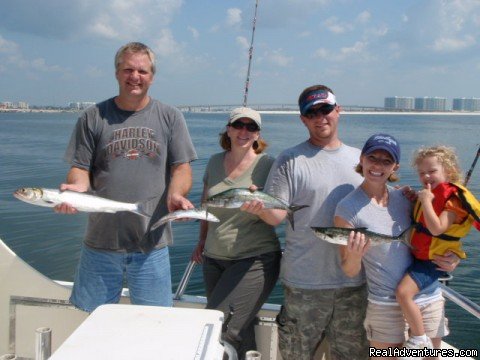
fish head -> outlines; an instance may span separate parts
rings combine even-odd
[[[42,200],[43,193],[42,189],[38,188],[30,188],[26,187],[24,188],[20,188],[16,190],[13,194],[14,197],[25,202],[32,203],[36,203]]]
[[[220,222],[220,221],[214,214],[207,212],[206,213],[206,219],[207,221],[216,222]]]

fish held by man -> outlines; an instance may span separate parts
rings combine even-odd
[[[314,233],[319,239],[338,245],[347,245],[348,243],[349,236],[352,231],[357,232],[364,234],[366,239],[370,239],[370,244],[373,246],[392,242],[393,241],[399,241],[404,242],[407,246],[411,246],[407,242],[405,234],[408,232],[408,229],[403,232],[397,236],[391,236],[370,231],[366,227],[354,228],[326,227],[311,227]]]
[[[208,221],[213,222],[219,222],[220,220],[214,215],[210,213],[204,209],[189,209],[187,210],[179,210],[169,213],[161,218],[155,223],[151,226],[150,230],[154,230],[167,222],[176,220],[181,219],[196,219]]]
[[[47,207],[54,207],[62,203],[68,203],[79,211],[86,212],[95,212],[114,213],[122,211],[128,211],[146,217],[151,217],[151,214],[147,213],[146,208],[146,203],[129,203],[116,201],[93,195],[84,193],[66,190],[62,191],[55,189],[24,187],[16,190],[13,194],[17,199],[30,204]]]
[[[287,211],[287,217],[294,231],[294,218],[293,213],[310,205],[290,205],[275,197],[258,190],[252,191],[247,188],[235,188],[219,193],[208,198],[202,205],[207,207],[236,208],[240,208],[246,201],[261,201],[266,209],[281,209]]]

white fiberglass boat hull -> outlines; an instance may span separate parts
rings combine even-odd
[[[53,359],[62,359],[62,343],[69,344],[67,338],[73,336],[72,345],[76,343],[76,331],[83,331],[81,325],[87,318],[88,314],[73,307],[68,301],[71,289],[71,283],[58,283],[44,276],[22,260],[0,239],[0,357],[5,354],[15,354],[18,358],[35,359],[35,330],[46,326],[52,330],[52,342],[51,346]],[[258,315],[258,324],[255,328],[258,349],[262,354],[262,359],[281,360],[278,350],[277,326],[274,320],[280,305],[266,304]],[[204,297],[184,295],[181,299],[175,302],[175,308],[183,308],[204,309],[206,301]],[[326,359],[325,352],[329,345],[323,343],[314,359]],[[121,303],[129,304],[128,291],[124,291]],[[129,325],[125,319],[123,329],[128,334]],[[141,318],[140,313],[127,320],[135,322],[135,317]],[[91,346],[95,347],[95,338],[92,338]],[[168,327],[164,327],[161,333],[168,332]],[[445,348],[452,348],[447,344],[441,344]],[[88,342],[83,341],[85,347],[89,347]],[[183,339],[177,335],[181,345]],[[190,335],[186,331],[184,339]],[[460,359],[473,359],[471,358],[456,358]],[[160,337],[160,333],[155,336]]]

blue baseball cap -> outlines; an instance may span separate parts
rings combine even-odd
[[[367,155],[377,150],[384,150],[388,152],[392,157],[397,165],[400,161],[400,147],[398,142],[393,136],[386,134],[375,134],[368,139],[363,147],[361,154],[363,155]]]

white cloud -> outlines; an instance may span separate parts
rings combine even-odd
[[[227,10],[227,13],[226,24],[231,27],[239,26],[241,24],[242,20],[242,10],[237,8],[231,8]]]
[[[0,53],[14,53],[18,52],[18,45],[15,43],[7,40],[0,35]]]
[[[366,11],[362,11],[358,16],[357,15],[356,22],[363,24],[370,22],[371,16],[370,12]]]
[[[104,71],[98,67],[96,66],[88,66],[85,72],[87,76],[92,78],[96,78],[100,77],[104,75]]]
[[[48,65],[45,60],[46,59],[40,58],[38,58],[31,61],[30,62],[30,66],[32,69],[44,72],[62,72],[63,70],[60,66],[56,65]]]
[[[359,41],[357,41],[353,46],[349,47],[343,47],[337,52],[321,48],[315,51],[314,57],[329,61],[336,62],[352,60],[356,62],[361,61],[365,61],[371,59],[371,57],[368,53],[367,48],[367,43]]]
[[[199,31],[195,28],[190,26],[189,25],[187,29],[191,32],[192,36],[194,39],[198,39],[199,37]]]
[[[283,54],[283,49],[279,49],[277,50],[270,51],[265,53],[264,56],[266,60],[278,66],[282,67],[286,67],[292,63],[294,59]]]
[[[67,74],[69,70],[57,65],[49,65],[44,58],[27,59],[23,54],[19,45],[6,39],[0,35],[0,61],[3,65],[2,67],[4,71],[14,68],[19,68],[25,71],[38,72],[50,72],[48,73],[57,72]]]
[[[236,43],[240,45],[243,49],[249,49],[250,47],[250,45],[247,39],[243,36],[237,36],[236,39]]]
[[[170,29],[163,29],[158,32],[158,37],[154,41],[154,47],[153,49],[158,56],[163,57],[169,57],[174,54],[178,54],[182,49],[182,45],[178,44],[174,38],[172,33]]]
[[[172,22],[174,16],[183,4],[183,0],[78,0],[60,1],[46,0],[44,1],[8,1],[2,5],[2,14],[8,14],[8,18],[2,20],[2,25],[5,29],[34,35],[42,38],[72,39],[97,37],[110,40],[121,40],[145,37],[149,35],[153,29],[168,27]]]
[[[476,0],[457,0],[455,1],[444,1],[440,2],[437,15],[435,19],[430,48],[438,52],[458,52],[470,48],[476,44],[476,39],[480,34],[479,20],[480,2]]]
[[[98,36],[109,39],[115,39],[119,35],[115,30],[109,23],[111,19],[107,16],[102,15],[98,18],[90,25],[89,30],[94,36]]]
[[[435,39],[434,44],[430,47],[434,50],[440,52],[453,52],[469,48],[475,45],[476,41],[474,37],[470,35],[466,35],[463,39],[450,37],[440,38]]]
[[[343,23],[345,24],[340,23],[338,18],[336,17],[330,17],[323,22],[323,25],[331,32],[337,34],[342,34],[353,29],[353,26],[350,24]]]

